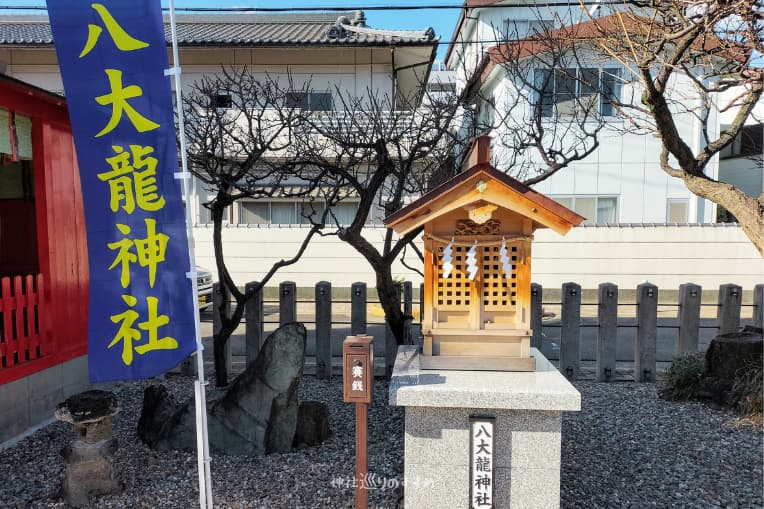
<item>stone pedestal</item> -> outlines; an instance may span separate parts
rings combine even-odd
[[[536,372],[447,371],[421,370],[417,347],[404,345],[399,349],[390,386],[390,404],[405,407],[405,509],[460,507],[473,507],[470,495],[470,417],[492,418],[494,423],[493,482],[493,505],[484,507],[505,508],[560,508],[561,412],[580,410],[580,394],[537,349],[531,349],[536,361]]]
[[[122,487],[115,472],[112,459],[117,447],[116,439],[112,435],[112,418],[119,410],[118,400],[112,393],[98,390],[91,390],[73,396],[57,406],[55,417],[59,420],[74,424],[74,439],[62,452],[66,465],[66,472],[62,490],[67,503],[75,507],[85,507],[90,505],[90,496],[121,492]]]

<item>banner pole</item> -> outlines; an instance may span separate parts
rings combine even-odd
[[[181,85],[181,73],[177,40],[177,33],[174,6],[174,0],[169,0],[169,15],[170,19],[173,61],[173,67],[170,71],[174,76],[175,91],[182,167],[182,173],[175,175],[183,181],[183,195],[185,204],[186,228],[189,249],[190,271],[188,275],[191,280],[194,306],[198,307],[198,292],[194,242],[192,226],[193,222],[193,212],[191,204],[190,183],[191,175],[188,170],[187,150]],[[194,315],[195,330],[197,347],[196,354],[198,379],[195,383],[195,394],[199,493],[200,509],[213,509],[213,503],[207,422],[203,350],[200,332],[200,319],[198,311]]]

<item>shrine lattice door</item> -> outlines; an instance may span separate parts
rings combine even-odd
[[[445,243],[437,243],[435,253],[437,268],[433,280],[434,311],[433,328],[450,328],[488,329],[514,327],[516,321],[519,249],[518,245],[507,244],[507,253],[512,267],[508,277],[501,260],[501,242],[493,240],[477,246],[475,254],[477,268],[474,280],[470,281],[467,256],[471,246],[466,243],[456,242],[452,249],[452,270],[448,278],[444,277],[444,255]]]

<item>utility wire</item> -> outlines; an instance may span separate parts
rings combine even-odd
[[[287,7],[175,7],[175,11],[212,13],[217,12],[223,13],[228,12],[240,13],[244,12],[257,13],[302,12],[342,12],[359,10],[368,11],[429,10],[459,9],[461,10],[478,9],[505,8],[515,7],[518,5],[496,4],[477,6],[469,6],[462,4],[420,4],[418,5],[380,5],[358,6]],[[538,8],[542,7],[579,6],[584,5],[607,4],[612,2],[597,2],[596,0],[579,2],[572,0],[549,1],[534,7]],[[47,6],[0,6],[0,10],[34,10],[47,11]],[[168,11],[168,8],[163,8],[162,11]]]

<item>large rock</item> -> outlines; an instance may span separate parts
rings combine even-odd
[[[718,404],[737,408],[740,399],[747,395],[740,393],[741,382],[745,380],[754,369],[761,369],[763,359],[764,343],[761,329],[748,326],[741,331],[717,336],[712,340],[706,353],[704,373],[701,378],[699,396],[703,399],[708,399]]]
[[[292,323],[283,326],[270,335],[263,345],[258,356],[224,392],[209,397],[208,404],[208,432],[210,452],[235,455],[287,452],[291,450],[297,421],[298,405],[297,389],[304,365],[306,330],[302,324]],[[195,414],[193,399],[178,406],[163,387],[150,386],[145,392],[143,408],[138,427],[138,435],[152,448],[159,449],[196,450]]]
[[[747,364],[761,364],[763,348],[762,329],[746,326],[742,331],[720,335],[712,340],[706,353],[706,360],[704,376],[733,380],[738,371]]]

